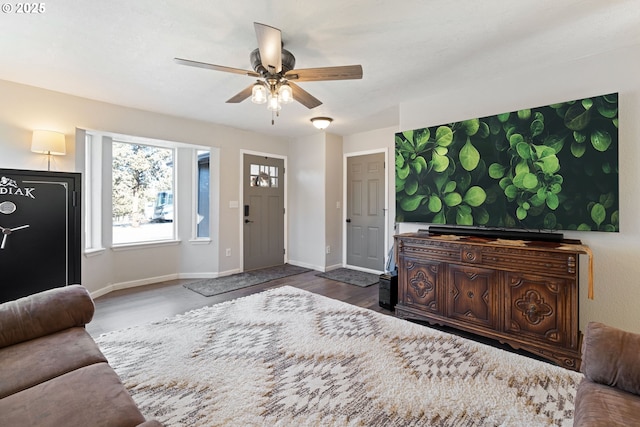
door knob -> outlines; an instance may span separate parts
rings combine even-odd
[[[248,219],[245,219],[244,222],[245,224],[249,223],[253,223],[254,222]]]
[[[347,218],[346,221],[347,223],[351,223],[351,219],[349,218]]]

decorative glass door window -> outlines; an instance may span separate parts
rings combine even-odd
[[[272,166],[255,164],[251,164],[250,169],[250,182],[252,187],[266,187],[277,188],[279,185],[279,171],[277,166]]]

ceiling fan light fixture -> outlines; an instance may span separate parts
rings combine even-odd
[[[314,126],[315,127],[320,130],[324,130],[325,129],[330,125],[333,120],[332,118],[326,117],[315,117],[310,119],[310,120]]]
[[[284,104],[288,104],[292,102],[293,100],[293,92],[291,86],[285,82],[284,83],[283,82],[278,90],[278,96],[280,103]]]
[[[254,21],[254,26],[258,47],[250,53],[250,62],[254,71],[179,58],[173,58],[179,64],[248,76],[258,78],[257,83],[247,87],[226,101],[228,103],[239,103],[249,98],[256,104],[267,104],[267,108],[272,112],[272,125],[283,105],[295,101],[310,109],[319,107],[323,103],[298,85],[301,82],[362,79],[362,65],[356,65],[321,67],[302,69],[295,69],[296,60],[294,55],[284,48],[280,29]],[[331,123],[331,119],[323,118],[322,126],[318,122],[318,127],[324,129]]]
[[[275,112],[279,112],[281,109],[281,105],[279,101],[278,97],[279,96],[270,94],[268,97],[268,102],[267,106],[268,110]]]
[[[258,82],[253,85],[252,90],[251,101],[256,104],[263,104],[267,102],[267,91],[262,82]]]

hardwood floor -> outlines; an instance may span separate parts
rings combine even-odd
[[[378,303],[378,286],[374,285],[364,288],[315,276],[316,271],[284,278],[210,297],[206,297],[187,289],[183,285],[194,280],[177,280],[112,292],[94,300],[96,308],[93,320],[87,326],[87,331],[94,337],[107,332],[156,321],[202,307],[242,297],[270,289],[288,285],[302,289],[392,316],[392,311],[381,308]]]
[[[96,310],[93,319],[86,327],[88,332],[94,337],[108,332],[157,321],[195,309],[243,297],[266,290],[288,285],[312,292],[388,315],[394,315],[394,313],[379,306],[379,288],[377,284],[364,288],[315,276],[316,271],[296,275],[209,297],[205,297],[182,286],[194,280],[175,280],[123,290],[115,291],[94,300]],[[416,321],[418,324],[450,333],[508,351],[549,363],[549,361],[522,350],[512,348],[506,344],[451,328],[428,324],[424,322]]]

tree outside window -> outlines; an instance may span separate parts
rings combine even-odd
[[[114,141],[112,146],[113,160],[112,200],[113,208],[113,244],[122,244],[164,240],[174,239],[173,212],[173,180],[174,150],[155,146],[118,142]]]

